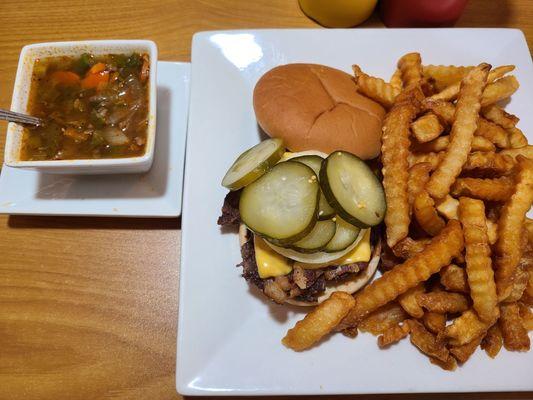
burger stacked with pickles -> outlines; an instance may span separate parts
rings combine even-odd
[[[369,229],[379,224],[385,215],[386,206],[383,188],[378,178],[365,162],[355,155],[345,151],[335,151],[328,155],[317,151],[287,152],[282,139],[273,138],[264,141],[241,154],[229,169],[221,182],[231,192],[226,196],[219,225],[238,225],[241,244],[243,276],[277,303],[289,303],[303,305],[314,305],[327,299],[334,291],[341,290],[353,293],[366,283],[373,275],[379,259],[379,250]]]

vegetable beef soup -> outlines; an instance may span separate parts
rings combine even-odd
[[[20,158],[25,161],[117,158],[141,156],[145,151],[148,117],[149,58],[147,54],[114,54],[97,56],[85,53],[78,57],[53,57],[38,59],[34,64],[28,109],[28,113],[44,120],[44,125],[36,127],[28,127],[24,129]]]

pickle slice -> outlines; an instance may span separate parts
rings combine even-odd
[[[282,156],[284,152],[284,145],[281,139],[275,138],[273,139],[268,139],[247,150],[239,156],[226,173],[222,181],[222,185],[230,190],[237,190],[255,181],[274,166]]]
[[[336,216],[335,218],[336,227],[335,234],[331,240],[327,244],[322,251],[329,252],[335,252],[340,251],[345,249],[353,243],[357,238],[361,229],[343,220],[340,216]]]
[[[386,201],[382,184],[367,165],[355,155],[342,151],[335,151],[324,160],[320,174],[320,186],[329,203],[345,221],[361,228],[365,228],[377,225],[383,220],[386,210]]]
[[[276,165],[266,174],[244,188],[240,198],[239,208],[242,221],[247,227],[256,233],[277,244],[284,245],[295,242],[307,235],[313,228],[317,220],[318,204],[320,190],[317,177],[312,169],[302,163],[287,161]]]
[[[331,220],[326,220],[324,221],[318,221],[310,232],[310,233],[298,241],[292,244],[291,247],[299,251],[304,252],[313,252],[321,250],[327,244],[331,241],[335,234],[336,230],[336,223]]]
[[[290,160],[300,162],[312,168],[316,175],[319,177],[321,167],[323,160],[323,158],[317,155],[305,155],[301,156],[295,157]],[[334,208],[329,205],[326,198],[322,192],[321,193],[319,203],[319,207],[318,218],[321,220],[326,220],[331,218],[335,213]]]

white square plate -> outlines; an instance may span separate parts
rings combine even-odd
[[[183,172],[189,99],[190,63],[158,62],[157,85],[157,128],[154,161],[150,171],[142,174],[112,175],[95,175],[91,176],[46,174],[36,171],[11,168],[4,165],[0,177],[0,213],[7,214],[62,215],[149,217],[175,217],[181,215]]]
[[[474,65],[486,61],[494,65],[514,64],[521,86],[507,108],[521,118],[519,125],[526,133],[533,129],[533,68],[529,51],[523,35],[519,30],[489,29],[388,29],[322,30],[277,30],[208,32],[196,34],[193,41],[191,104],[185,174],[177,365],[177,390],[183,394],[208,395],[329,394],[416,392],[533,391],[533,353],[511,353],[504,350],[494,361],[478,350],[469,362],[454,372],[447,372],[433,365],[406,340],[386,350],[378,350],[375,337],[363,333],[353,340],[337,334],[307,352],[295,353],[279,343],[289,327],[302,317],[304,310],[274,305],[250,288],[235,265],[241,261],[237,236],[232,233],[222,233],[216,223],[226,191],[220,184],[223,175],[237,155],[260,140],[252,105],[253,88],[260,76],[276,65],[297,62],[319,63],[349,71],[353,63],[359,63],[364,70],[388,80],[400,55],[419,50],[426,64]]]

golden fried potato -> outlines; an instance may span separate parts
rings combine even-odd
[[[528,351],[530,348],[530,340],[527,331],[524,327],[521,319],[519,306],[516,302],[514,303],[503,304],[500,306],[501,314],[499,321],[499,325],[502,333],[504,347],[509,351]]]
[[[487,330],[494,322],[488,323],[481,321],[473,308],[466,311],[459,317],[453,320],[452,324],[447,326],[445,329],[445,334],[448,338],[450,344],[454,346],[466,344],[470,342],[487,331]]]
[[[444,101],[440,100],[432,100],[429,98],[423,99],[422,106],[422,110],[430,111],[438,117],[441,123],[443,123],[447,126],[452,125],[454,120],[455,112],[455,105],[449,102]]]
[[[458,214],[458,209],[459,201],[449,195],[448,195],[442,199],[436,200],[436,208],[439,213],[448,219],[459,219]]]
[[[403,84],[402,79],[401,72],[397,67],[395,71],[393,74],[390,79],[390,85],[394,87],[399,93],[403,88]]]
[[[464,234],[466,254],[466,268],[468,283],[470,290],[470,295],[473,301],[473,307],[480,319],[486,322],[494,321],[498,316],[498,299],[492,266],[491,251],[488,238],[485,211],[485,207],[483,201],[465,197],[461,197],[459,201],[459,215]]]
[[[296,351],[300,351],[308,349],[333,330],[338,323],[344,318],[355,303],[354,298],[349,294],[345,292],[335,292],[325,301],[319,305],[312,311],[306,315],[304,319],[297,322],[295,326],[288,331],[286,336],[282,339],[282,343],[286,346]]]
[[[480,102],[481,95],[486,83],[487,75],[491,65],[485,64],[480,64],[463,79],[454,117],[455,118],[450,135],[450,143],[441,162],[433,173],[426,187],[426,189],[433,198],[441,198],[445,197],[456,178],[460,174],[462,167],[466,162],[471,149],[471,145],[474,134],[477,128],[477,122],[479,118]]]
[[[423,189],[426,183],[428,182],[430,173],[432,168],[430,163],[418,163],[409,168],[409,175],[407,188],[408,192],[408,201],[412,209],[412,207],[415,198]]]
[[[498,224],[498,240],[495,245],[495,251],[496,255],[495,264],[495,275],[498,294],[501,301],[508,297],[512,288],[512,278],[520,260],[523,250],[520,245],[520,240],[523,226],[526,214],[529,210],[533,201],[533,161],[520,155],[517,157],[519,169],[515,191],[511,198],[503,207]]]
[[[466,196],[487,201],[505,201],[509,199],[513,193],[515,185],[514,180],[508,177],[502,177],[500,178],[489,179],[473,178],[458,178],[455,182],[451,189],[452,195],[457,197],[462,196]]]
[[[419,89],[405,91],[397,97],[397,101],[384,120],[382,143],[383,183],[385,191],[387,204],[387,212],[385,216],[385,220],[388,246],[392,248],[397,242],[407,236],[410,220],[410,213],[407,190],[408,177],[409,133],[409,125],[416,115],[419,109],[419,102],[416,97],[422,95]]]
[[[451,101],[455,100],[460,91],[460,82],[457,82],[451,85],[450,85],[438,93],[430,97],[430,99],[435,100]],[[515,69],[515,65],[505,65],[496,68],[492,70],[488,73],[487,82],[490,83],[502,77],[507,73]]]
[[[499,125],[506,129],[510,129],[514,127],[519,122],[519,118],[517,116],[508,113],[499,106],[495,104],[482,108],[481,113],[486,119]]]
[[[419,53],[408,53],[401,57],[399,61],[397,66],[401,73],[402,78],[403,86],[406,90],[413,87],[419,86],[422,82],[422,73],[421,57]]]
[[[423,316],[422,321],[425,327],[434,334],[438,334],[444,331],[446,324],[446,314],[437,313],[433,312],[426,311]]]
[[[469,302],[467,297],[462,294],[443,291],[435,291],[419,294],[417,297],[418,304],[430,312],[434,312],[442,314],[447,313],[456,313],[466,311],[469,307]]]
[[[423,190],[415,197],[413,205],[413,213],[417,221],[422,229],[431,236],[435,236],[445,227],[445,222],[438,214],[436,210],[434,201],[429,195],[427,191]]]
[[[501,349],[503,343],[503,339],[502,334],[500,328],[498,324],[493,324],[489,329],[486,334],[481,343],[481,347],[486,353],[490,358],[495,358]]]
[[[408,163],[409,167],[413,166],[420,163],[429,163],[432,170],[436,169],[438,165],[442,159],[444,155],[444,150],[443,152],[433,153],[435,152],[429,153],[413,153],[409,155],[408,159]]]
[[[511,157],[515,160],[518,155],[521,155],[528,158],[533,160],[533,145],[529,145],[519,148],[515,148],[502,150],[498,155]]]
[[[407,313],[411,316],[415,318],[422,318],[424,314],[424,311],[417,301],[417,297],[419,294],[423,294],[425,289],[423,283],[421,283],[416,286],[410,289],[398,297],[398,302]]]
[[[356,304],[339,326],[339,330],[356,325],[365,316],[376,309],[394,299],[409,289],[426,280],[433,274],[438,272],[443,267],[450,264],[452,258],[461,252],[464,247],[463,235],[459,221],[451,220],[438,236],[432,239],[430,243],[421,253],[388,271],[355,294]]]
[[[528,285],[529,278],[529,274],[526,270],[525,266],[521,265],[520,266],[520,262],[511,280],[512,282],[512,288],[510,293],[508,297],[503,301],[507,303],[515,302],[521,299]]]
[[[514,149],[515,148],[520,148],[524,147],[528,145],[528,140],[520,129],[515,127],[512,127],[507,130],[509,135],[509,146]]]
[[[430,239],[421,239],[415,240],[409,237],[406,237],[396,244],[392,250],[396,256],[401,258],[406,259],[413,257],[420,252],[430,243]]]
[[[497,223],[492,222],[491,220],[487,219],[486,223],[487,225],[487,234],[489,239],[489,243],[493,246],[496,242],[498,237],[498,235],[497,231],[498,227]]]
[[[508,133],[500,126],[483,118],[479,118],[477,128],[473,134],[477,136],[483,137],[492,142],[496,146],[500,148],[506,148],[510,147],[510,142]]]
[[[425,354],[443,362],[448,361],[450,355],[448,350],[445,345],[444,341],[439,340],[436,336],[431,333],[419,322],[415,320],[408,320],[407,322],[410,327],[410,339],[413,345],[417,347]]]
[[[493,173],[502,175],[510,173],[512,171],[516,164],[514,160],[511,156],[507,155],[502,152],[498,153],[492,152],[473,152],[468,156],[466,164],[464,164],[463,169],[465,171],[475,171],[473,170],[489,171]]]
[[[378,337],[378,347],[382,349],[387,347],[393,344],[398,342],[409,334],[410,328],[409,323],[404,323],[393,326],[385,331],[383,334]]]
[[[519,83],[515,76],[511,75],[497,80],[486,87],[483,93],[481,100],[481,106],[484,107],[508,98],[519,88]]]
[[[376,101],[386,108],[392,107],[394,100],[401,90],[380,78],[375,77],[364,73],[358,65],[353,65],[352,67],[358,89],[357,90],[364,95]]]
[[[469,66],[458,66],[452,65],[448,66],[440,65],[427,65],[423,67],[423,74],[425,77],[433,79],[435,82],[436,89],[440,91],[449,86],[461,81],[465,77],[468,72],[475,67]]]
[[[466,269],[458,266],[454,264],[450,264],[450,265],[443,268],[440,272],[440,282],[448,291],[465,293],[469,293],[469,289],[466,271]]]
[[[484,336],[485,335],[481,335],[474,339],[470,342],[460,346],[451,346],[449,350],[450,352],[455,358],[459,363],[465,363],[475,351],[480,344]]]
[[[438,117],[434,114],[430,112],[420,117],[411,123],[410,127],[413,134],[416,139],[421,143],[428,142],[437,138],[444,131],[444,127],[440,122]]]
[[[376,336],[382,334],[388,329],[404,321],[408,316],[402,307],[397,302],[390,302],[371,313],[362,320],[361,321],[358,326],[359,330],[370,333]]]
[[[522,322],[522,324],[527,331],[532,331],[533,329],[533,312],[530,307],[526,305],[523,303],[518,303],[519,305],[519,314],[521,318]]]

